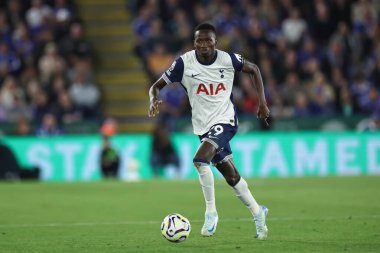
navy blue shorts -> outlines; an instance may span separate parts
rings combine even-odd
[[[213,158],[211,162],[214,164],[216,164],[231,156],[232,152],[229,142],[233,137],[236,133],[238,128],[237,125],[233,126],[229,124],[217,124],[212,126],[208,132],[199,137],[201,142],[206,141],[212,144],[216,148],[217,152]]]

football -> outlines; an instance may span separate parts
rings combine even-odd
[[[161,232],[164,238],[171,242],[177,243],[185,241],[189,236],[191,230],[191,226],[189,220],[181,214],[174,213],[166,216],[163,221],[161,227]]]

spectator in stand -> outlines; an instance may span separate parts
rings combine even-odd
[[[139,14],[132,22],[132,27],[135,37],[135,50],[137,55],[144,59],[146,57],[144,45],[146,41],[149,37],[151,32],[151,21],[153,16],[152,12],[153,12],[150,5],[145,5],[140,9]]]
[[[371,71],[369,80],[373,83],[374,87],[376,87],[380,92],[380,56],[375,63],[375,65],[372,71]]]
[[[161,76],[164,71],[169,67],[174,60],[174,56],[168,52],[164,44],[156,44],[153,51],[150,55],[148,59],[148,69],[151,74],[152,79],[155,80],[160,76]]]
[[[256,112],[258,108],[259,103],[257,95],[255,90],[252,86],[251,82],[252,82],[249,75],[243,75],[241,78],[241,86],[244,96],[243,108],[242,109],[243,112],[252,114]]]
[[[293,116],[300,117],[306,117],[311,116],[311,113],[309,107],[309,102],[306,95],[302,92],[297,92],[296,94],[296,98],[294,108]]]
[[[363,72],[358,72],[355,77],[353,82],[351,85],[351,92],[353,96],[354,104],[358,111],[362,113],[365,111],[362,103],[366,98],[368,95],[370,91],[371,85],[365,78]]]
[[[35,65],[27,63],[24,67],[22,72],[19,77],[18,76],[21,85],[25,90],[27,86],[27,83],[33,80],[38,80],[38,71]]]
[[[199,3],[195,3],[194,10],[194,24],[199,24],[204,22],[208,20],[209,20],[209,14],[207,10],[203,5]]]
[[[367,118],[362,119],[356,127],[356,130],[360,132],[379,132],[380,130],[380,111],[375,111]]]
[[[0,40],[0,81],[2,81],[5,76],[9,74],[15,75],[19,74],[22,66],[20,58],[13,52],[10,49],[9,45],[5,42]]]
[[[32,0],[32,5],[30,9],[26,11],[26,18],[28,25],[30,28],[33,36],[36,38],[38,37],[39,33],[41,33],[44,28],[52,23],[53,19],[53,13],[51,7],[45,4],[43,0]]]
[[[23,91],[17,86],[16,81],[13,76],[7,76],[4,81],[0,86],[1,87],[0,91],[1,103],[7,108],[11,108],[15,105],[15,101],[17,97],[23,97]]]
[[[263,28],[259,22],[256,21],[249,24],[248,29],[247,43],[250,47],[249,49],[251,52],[251,57],[255,59],[258,55],[258,48],[259,50],[261,44],[268,44],[268,42],[265,37]]]
[[[31,108],[33,108],[33,104],[41,89],[41,86],[38,80],[36,79],[32,79],[27,81],[26,80],[25,87],[27,101],[29,102]]]
[[[244,51],[247,46],[246,43],[242,30],[238,27],[233,27],[231,31],[231,37],[235,39],[229,39],[227,46],[226,44],[226,48],[228,48],[228,51],[235,52],[240,52]]]
[[[61,93],[63,93],[67,92],[68,86],[68,85],[65,79],[62,75],[57,75],[53,77],[52,77],[51,81],[47,83],[47,90],[50,102],[52,103],[56,103]]]
[[[296,104],[296,100],[297,94],[295,91],[301,91],[305,92],[305,90],[299,79],[299,78],[296,72],[288,72],[285,82],[281,84],[280,95],[283,101],[285,107],[287,112]]]
[[[165,24],[169,23],[169,21],[174,19],[175,13],[179,10],[183,9],[187,10],[191,8],[189,1],[179,0],[166,0],[162,1],[150,1],[150,7],[151,5],[153,10],[157,8],[154,3],[158,3],[159,7],[158,11],[153,11],[154,15],[158,16],[162,19]]]
[[[258,15],[260,19],[268,21],[268,28],[271,27],[273,28],[276,27],[275,29],[279,31],[280,29],[278,22],[279,18],[279,10],[278,1],[270,0],[264,0],[266,1],[261,1],[257,3]],[[248,3],[250,1],[246,1],[248,5]]]
[[[74,66],[77,61],[82,60],[88,61],[89,63],[93,62],[94,53],[90,44],[84,37],[83,25],[78,22],[73,22],[70,26],[70,33],[63,39],[61,41],[59,45],[60,50],[60,54],[63,55],[70,66]]]
[[[34,41],[30,38],[28,28],[24,22],[19,22],[16,27],[13,33],[13,46],[15,51],[18,56],[22,61],[24,65],[32,65],[34,60],[34,53],[35,45]]]
[[[284,72],[286,73],[290,71],[297,71],[297,73],[300,73],[301,71],[299,68],[297,60],[297,52],[294,50],[289,50],[285,52],[284,62],[283,69],[284,67]]]
[[[307,24],[305,21],[301,16],[299,9],[295,8],[294,7],[291,11],[289,18],[285,19],[282,24],[282,31],[288,43],[289,43],[294,46],[298,46],[302,38],[302,36],[306,33],[308,26],[307,28]]]
[[[223,34],[227,36],[231,36],[233,28],[238,27],[240,24],[239,20],[235,15],[233,11],[231,5],[226,2],[225,2],[221,4],[220,12],[218,13],[214,19],[215,20],[216,28],[219,31]]]
[[[52,77],[56,72],[65,68],[65,62],[63,58],[58,54],[58,50],[56,44],[54,43],[50,43],[46,45],[44,55],[40,58],[39,62],[39,66],[40,78],[42,83],[47,83]]]
[[[27,136],[32,135],[31,127],[29,123],[28,119],[24,118],[25,117],[20,117],[17,121],[16,128],[14,132],[15,135],[20,136]]]
[[[314,39],[319,45],[320,47],[325,48],[327,45],[329,41],[330,36],[331,36],[336,28],[336,25],[331,17],[330,12],[327,5],[325,1],[315,1],[314,4],[314,14],[311,23],[310,31]]]
[[[279,38],[283,36],[282,33],[281,29],[281,25],[277,15],[273,13],[268,16],[268,23],[266,28],[267,30],[267,37],[268,41],[272,44],[275,44]],[[268,0],[267,2],[269,2]]]
[[[371,116],[370,121],[366,130],[369,131],[380,131],[380,110],[376,110]]]
[[[52,113],[48,112],[50,113],[46,113],[43,117],[41,125],[37,128],[36,135],[39,136],[54,136],[63,134],[63,131],[59,126],[57,122],[56,116]]]
[[[67,91],[63,91],[59,93],[57,108],[58,122],[65,124],[67,124],[75,122],[79,122],[82,118],[82,114],[80,110],[74,105],[68,92]]]
[[[7,76],[4,81],[1,87],[0,92],[0,103],[1,103],[5,113],[7,115],[7,119],[14,121],[20,117],[25,117],[29,118],[30,116],[29,108],[26,105],[25,100],[25,96],[24,92],[18,85],[14,77],[12,76]]]
[[[165,33],[162,21],[158,19],[154,19],[151,23],[151,30],[148,38],[147,39],[141,47],[141,53],[146,56],[145,57],[145,61],[154,50],[155,46],[158,44],[162,44],[167,46],[168,47],[172,47],[172,41],[174,40],[169,40]]]
[[[340,22],[346,23],[350,28],[351,26],[351,19],[352,5],[350,0],[333,0],[330,13],[334,23],[337,24]]]
[[[380,97],[379,92],[376,88],[372,86],[367,94],[363,97],[361,99],[359,102],[360,107],[363,112],[368,113],[369,113],[380,110]]]
[[[53,11],[55,26],[55,38],[58,40],[62,39],[69,31],[69,24],[73,19],[74,15],[75,16],[73,7],[69,4],[67,0],[54,0],[54,4]]]
[[[191,40],[192,36],[192,28],[190,19],[186,11],[182,9],[180,9],[174,13],[174,15],[173,19],[169,22],[168,29],[174,36],[175,37],[170,39],[172,40],[173,39],[175,51],[179,51],[187,42]],[[152,23],[152,32],[154,28]]]
[[[273,68],[277,70],[273,73],[276,77],[276,78],[280,83],[285,81],[286,76],[288,72],[294,72],[298,70],[296,64],[297,66],[297,61],[296,52],[292,51],[293,50],[288,50],[288,45],[285,38],[281,35],[277,40],[275,44],[273,46],[273,50],[271,50],[271,59],[273,63]],[[287,52],[291,52],[290,56]]]
[[[24,9],[23,5],[21,4],[20,0],[8,0],[7,5],[7,7],[6,11],[8,23],[13,31],[16,28],[20,22],[24,23],[25,22]]]
[[[7,120],[7,116],[6,109],[1,100],[1,96],[0,98],[0,122],[3,122]],[[0,133],[1,134],[2,134],[1,130]]]
[[[297,60],[298,64],[302,66],[306,62],[310,59],[313,58],[315,58],[319,60],[319,62],[322,58],[322,56],[320,52],[319,53],[316,47],[316,43],[311,38],[307,37],[306,36],[302,42],[301,48],[298,50],[297,55]]]
[[[348,87],[344,87],[340,90],[339,95],[340,99],[339,101],[339,105],[338,109],[342,116],[348,117],[352,116],[354,112],[354,108],[350,91],[349,91]]]
[[[305,61],[304,65],[300,66],[300,76],[301,80],[308,81],[313,79],[315,74],[316,73],[322,71],[320,67],[320,63],[318,59],[316,58],[310,58],[306,61]]]
[[[269,57],[268,58],[266,54],[264,54],[257,58],[261,59],[258,62],[261,67],[260,66],[261,72],[261,74],[264,81],[265,82],[273,78],[274,78],[272,63]],[[263,45],[261,45],[261,47],[266,47]]]
[[[374,42],[372,39],[377,26],[377,11],[374,5],[369,1],[365,0],[361,0],[353,4],[352,13],[353,28],[352,43],[354,49],[352,53],[353,55],[353,59],[352,64],[354,64],[354,68],[352,73],[359,71],[366,67],[365,65],[367,57],[370,57],[371,51],[374,47]]]
[[[334,103],[335,97],[334,92],[330,84],[328,83],[324,74],[320,72],[314,73],[314,77],[308,85],[307,92],[310,99],[310,108],[309,106],[310,112],[314,115],[331,115],[335,112]]]
[[[378,21],[378,11],[370,0],[360,0],[353,4],[352,15],[353,24],[354,28],[363,32],[369,35],[372,34],[375,28]]]
[[[271,110],[271,117],[280,117],[284,115],[284,111],[283,100],[280,94],[277,82],[273,77],[270,77],[266,82],[266,88],[265,95],[267,99],[267,103],[270,104]],[[266,130],[266,123],[262,122],[261,126],[265,128]]]
[[[349,75],[351,60],[351,54],[353,50],[353,46],[351,42],[353,36],[350,34],[349,27],[347,23],[339,22],[337,29],[333,35],[331,36],[327,51],[327,59],[330,66],[335,67],[339,67],[345,77],[348,77]]]
[[[98,107],[97,107],[100,95],[99,91],[96,85],[90,82],[86,78],[86,72],[80,71],[76,74],[76,78],[74,82],[69,89],[69,93],[72,100],[75,106],[77,106],[80,110],[84,119],[94,119],[98,117]]]
[[[348,83],[347,79],[345,79],[341,70],[338,66],[335,66],[332,71],[332,86],[334,90],[335,96],[336,96],[335,103],[336,112],[339,114],[347,117],[350,116],[354,113],[354,110],[352,98],[348,85]]]
[[[95,83],[95,79],[94,74],[92,70],[92,65],[89,61],[85,60],[79,60],[79,59],[75,61],[74,65],[67,69],[66,72],[60,74],[67,79],[70,87],[70,84],[75,82],[78,75],[81,74],[83,75],[85,79],[89,82]]]
[[[12,42],[10,26],[8,25],[6,17],[6,13],[0,10],[0,41],[2,41],[8,45],[9,46],[10,46]]]
[[[52,110],[51,106],[50,108],[49,100],[47,92],[40,87],[38,87],[35,95],[32,99],[32,117],[35,121],[37,124],[41,124],[45,114],[50,113]]]

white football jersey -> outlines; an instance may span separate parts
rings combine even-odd
[[[238,124],[236,112],[232,100],[232,90],[235,71],[241,71],[244,60],[239,54],[230,54],[220,50],[216,50],[216,55],[213,61],[207,65],[200,63],[196,54],[195,49],[184,54],[176,60],[166,72],[161,76],[168,84],[176,82],[181,83],[187,92],[192,110],[192,123],[195,134],[202,135],[209,131],[212,126],[216,124],[229,124],[233,125]]]

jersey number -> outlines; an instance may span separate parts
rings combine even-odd
[[[220,125],[216,125],[212,127],[211,127],[210,131],[208,135],[210,136],[212,135],[216,136],[220,134],[224,131],[223,127]]]

